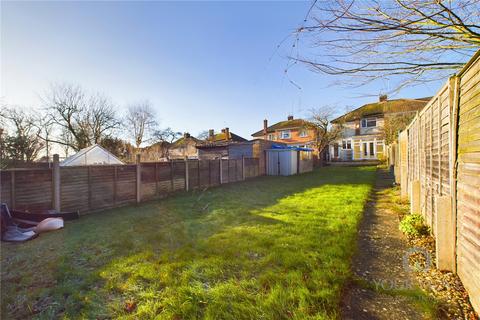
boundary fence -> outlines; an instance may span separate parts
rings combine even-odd
[[[422,214],[436,239],[437,268],[457,272],[470,296],[472,304],[476,310],[480,312],[480,51],[478,51],[457,75],[452,76],[442,88],[416,116],[405,130],[400,133],[398,142],[389,147],[390,163],[395,163],[395,179],[401,184],[402,196],[410,198],[411,212]]]
[[[38,169],[22,169],[2,170],[0,176],[0,202],[5,202],[12,208],[20,210],[44,210],[53,209],[67,211],[78,211],[82,213],[132,204],[164,197],[176,192],[208,187],[240,181],[259,176],[259,158],[249,158],[225,160],[197,160],[141,163],[137,157],[137,164],[131,165],[115,165],[60,167],[58,161],[54,161],[52,168]]]

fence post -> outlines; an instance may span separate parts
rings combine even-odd
[[[140,154],[136,154],[136,202],[139,203],[141,202],[141,156]]]
[[[53,208],[54,210],[59,211],[61,210],[60,199],[60,172],[59,159],[59,155],[54,153],[53,158],[52,176],[53,188],[53,192],[52,196]]]
[[[221,184],[223,183],[223,167],[222,169],[223,163],[222,158],[220,158],[219,167],[220,185]]]
[[[189,171],[188,160],[189,159],[185,158],[185,187],[186,191],[189,191]]]
[[[420,185],[420,181],[415,179],[412,183],[411,188],[411,193],[410,197],[411,201],[411,207],[410,209],[411,213],[416,214],[420,214],[421,207],[420,206],[420,194],[421,190]]]
[[[11,195],[11,202],[10,204],[12,209],[15,209],[16,205],[16,201],[15,186],[15,171],[13,170],[11,171],[10,172],[11,176],[10,177],[10,183],[11,191],[10,189]]]
[[[114,172],[113,189],[113,201],[115,207],[117,203],[117,190],[118,172],[118,168],[116,164],[114,167]]]
[[[244,180],[246,179],[245,170],[245,158],[242,154],[242,179]]]
[[[436,199],[437,213],[435,217],[436,245],[436,252],[437,266],[439,270],[455,271],[455,222],[451,213],[451,200],[450,196],[438,196]]]

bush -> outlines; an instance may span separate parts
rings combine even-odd
[[[417,237],[430,234],[430,229],[426,224],[425,226],[424,220],[422,216],[418,214],[408,214],[401,220],[399,228],[407,237]]]

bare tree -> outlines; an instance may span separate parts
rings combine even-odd
[[[311,115],[308,121],[305,126],[310,129],[314,129],[315,133],[315,145],[319,152],[320,153],[332,142],[342,137],[343,131],[343,123],[337,123],[331,126],[330,122],[333,118],[335,114],[335,108],[328,106],[324,106],[314,109],[310,110]]]
[[[438,79],[459,69],[480,46],[480,0],[451,1],[429,0],[396,0],[388,1],[366,0],[362,1],[356,0],[321,1],[315,0],[312,5],[302,26],[296,30],[294,46],[298,55],[291,57],[295,62],[303,62],[315,71],[331,75],[342,75],[361,85],[379,79],[386,80],[395,79],[399,82],[395,85],[396,91],[404,86],[417,84],[425,81]],[[313,56],[301,55],[298,48],[304,39],[318,49]]]
[[[389,145],[397,140],[399,132],[405,129],[407,126],[415,116],[415,112],[410,112],[412,113],[394,114],[390,115],[386,114],[384,118],[384,125],[382,129],[382,135],[384,136],[385,144]]]
[[[177,132],[172,129],[173,128],[168,127],[168,128],[155,131],[154,136],[154,140],[158,142],[162,143],[164,152],[163,157],[167,157],[168,159],[169,155],[170,147],[174,141],[178,139],[182,134],[181,132]]]
[[[197,136],[198,139],[202,140],[206,140],[209,136],[209,132],[208,130],[204,130],[200,132]]]
[[[109,99],[99,94],[88,95],[80,86],[68,84],[58,84],[52,86],[45,99],[45,104],[47,105],[49,120],[59,129],[60,135],[55,139],[48,139],[48,141],[58,143],[72,149],[77,151],[88,146],[99,143],[101,139],[112,134],[114,129],[118,128],[120,121],[116,118],[113,104],[111,103]]]
[[[154,133],[156,128],[158,124],[156,120],[155,112],[150,102],[149,101],[145,101],[140,103],[132,105],[128,108],[128,112],[126,117],[126,121],[127,125],[133,136],[133,141],[138,149],[142,143],[148,141]]]
[[[0,113],[1,122],[4,127],[2,131],[2,153],[4,157],[13,160],[31,162],[37,158],[40,152],[46,144],[39,138],[40,128],[36,125],[38,120],[35,114],[22,109],[21,108],[3,107]],[[10,135],[6,129],[10,129]]]

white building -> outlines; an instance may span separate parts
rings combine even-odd
[[[383,158],[385,148],[384,133],[385,117],[396,115],[413,114],[424,107],[431,98],[411,99],[402,99],[388,100],[386,95],[382,95],[379,102],[367,104],[335,119],[331,121],[332,125],[343,125],[343,136],[329,145],[329,149],[330,161],[347,161],[370,160],[378,160]]]
[[[76,166],[99,165],[123,165],[124,163],[108,151],[98,145],[92,145],[92,146],[82,149],[75,154],[67,158],[60,163],[60,166]]]

